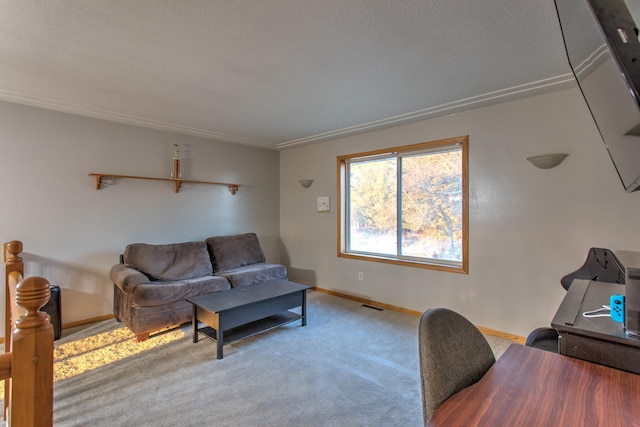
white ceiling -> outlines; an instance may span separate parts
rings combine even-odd
[[[0,100],[225,141],[275,149],[281,149],[450,113],[479,106],[558,89],[571,82],[553,0],[89,0],[0,0]]]

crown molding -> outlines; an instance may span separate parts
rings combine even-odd
[[[124,124],[131,125],[209,139],[219,141],[253,146],[263,148],[276,149],[276,145],[268,142],[235,136],[217,132],[180,125],[173,123],[154,120],[103,110],[93,109],[87,108],[72,104],[52,100],[44,98],[33,97],[11,92],[0,90],[0,101],[16,103],[66,113],[114,122]]]
[[[77,105],[0,90],[0,101],[22,104],[60,112],[72,114],[124,124],[137,126],[225,142],[247,145],[261,148],[281,150],[353,135],[408,123],[442,116],[476,108],[489,104],[509,101],[565,88],[576,81],[572,73],[562,75],[454,101],[436,106],[365,123],[347,127],[279,143],[275,143],[247,138],[166,122],[154,120],[103,110],[86,108]]]
[[[381,129],[426,119],[433,118],[468,110],[491,104],[500,103],[557,90],[563,89],[575,83],[574,74],[568,73],[554,77],[491,92],[484,94],[462,99],[400,115],[335,130],[277,144],[277,149],[284,149],[328,140]]]
[[[591,54],[575,67],[575,73],[577,77],[581,80],[592,72],[602,64],[607,59],[611,57],[610,50],[606,44],[602,44],[594,50]]]

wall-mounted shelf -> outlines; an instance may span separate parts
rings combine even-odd
[[[137,176],[119,175],[112,174],[90,173],[89,176],[95,177],[97,191],[101,188],[103,178],[128,179],[137,179],[174,182],[174,192],[178,193],[181,187],[182,183],[194,183],[198,184],[221,185],[227,186],[232,195],[235,195],[241,185],[239,184],[203,181],[183,179],[162,178]]]

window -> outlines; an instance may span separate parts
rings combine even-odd
[[[464,273],[468,273],[468,136],[337,157],[339,180],[338,193],[339,229],[338,256]]]

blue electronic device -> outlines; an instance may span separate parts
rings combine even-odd
[[[615,294],[610,296],[610,313],[611,319],[617,322],[622,323],[624,322],[625,310],[624,304],[625,302],[625,296],[620,294]]]

